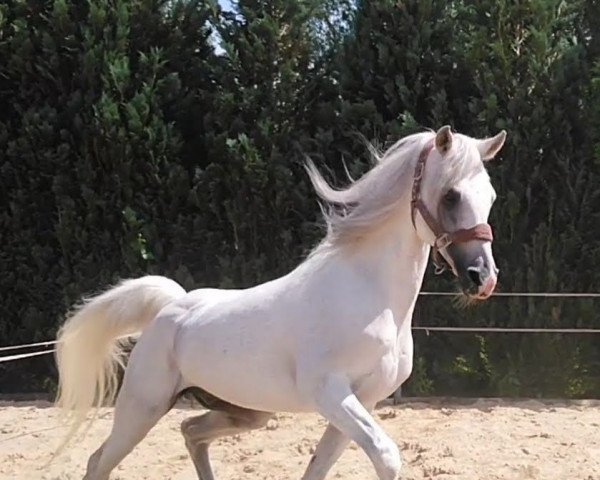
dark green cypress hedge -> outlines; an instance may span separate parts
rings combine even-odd
[[[506,127],[510,137],[500,157],[488,167],[499,195],[493,214],[502,291],[598,291],[600,254],[600,56],[597,7],[594,2],[490,2],[426,0],[364,2],[345,0],[264,1],[242,0],[228,13],[209,0],[91,0],[5,1],[0,7],[0,346],[49,339],[72,302],[121,278],[151,272],[171,276],[188,288],[247,286],[273,278],[295,266],[323,233],[316,199],[306,181],[302,163],[308,154],[339,184],[344,182],[345,165],[354,176],[370,167],[364,137],[383,146],[416,129],[449,123],[462,132],[484,136]],[[416,334],[416,364],[406,391],[417,394],[600,396],[600,343],[591,336]],[[420,300],[415,321],[427,325],[595,327],[598,302],[591,300],[497,298],[475,308],[460,310],[445,298]],[[52,389],[54,372],[50,356],[0,365],[0,391]],[[451,278],[427,276],[426,290],[453,289]]]

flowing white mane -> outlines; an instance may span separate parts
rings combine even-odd
[[[307,161],[307,170],[315,191],[322,201],[324,216],[329,230],[325,241],[331,245],[346,243],[363,237],[389,219],[403,201],[408,199],[412,183],[414,166],[424,145],[436,135],[432,132],[423,132],[404,137],[393,145],[381,156],[377,156],[377,165],[356,181],[352,181],[346,189],[336,189],[329,184],[311,161]],[[434,162],[438,165],[443,164],[445,168],[427,168],[427,180],[439,186],[439,191],[444,191],[472,173],[478,172],[484,168],[473,139],[456,133],[452,151],[445,155],[442,162]]]

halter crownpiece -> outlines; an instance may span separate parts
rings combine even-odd
[[[491,226],[486,223],[479,224],[469,229],[462,229],[452,232],[446,232],[427,207],[421,198],[421,186],[427,160],[434,146],[434,141],[432,138],[424,147],[420,154],[415,167],[413,182],[411,202],[411,217],[413,225],[416,231],[416,213],[419,212],[424,221],[435,236],[435,240],[432,246],[432,258],[436,268],[435,273],[440,274],[444,272],[447,268],[439,251],[453,244],[464,243],[472,240],[493,241],[493,235]]]

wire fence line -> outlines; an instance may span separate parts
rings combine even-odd
[[[550,292],[537,292],[533,293],[523,292],[497,292],[492,294],[492,297],[522,297],[545,298],[600,298],[600,293],[572,293]],[[419,296],[458,296],[463,295],[459,292],[420,292]]]
[[[54,340],[55,341],[49,341],[32,343],[20,345],[16,345],[10,346],[0,347],[0,351],[6,351],[24,349],[42,346],[50,346],[55,344],[58,343]]]
[[[600,329],[578,328],[518,328],[490,327],[460,327],[438,326],[426,326],[416,325],[411,328],[416,331],[435,332],[478,333],[524,333],[528,334],[537,333],[572,334],[600,334]],[[573,293],[551,292],[498,292],[491,295],[494,297],[521,297],[544,298],[600,298],[600,293]],[[38,347],[50,347],[58,344],[57,339],[48,341],[25,344],[0,347],[0,352],[28,349]],[[11,355],[0,357],[0,363],[5,362],[12,361],[54,353],[57,349],[49,349],[38,351]],[[453,297],[461,295],[459,292],[426,292],[419,292],[419,296],[428,297]]]
[[[0,363],[18,360],[26,358],[38,356],[48,354],[57,351],[54,349],[50,350],[40,351],[36,352],[32,352],[21,354],[12,355],[8,356],[0,357]]]
[[[451,332],[472,332],[495,333],[544,333],[577,334],[600,334],[600,329],[574,328],[528,328],[488,327],[448,327],[426,326],[412,326],[412,330]]]
[[[531,334],[535,333],[544,334],[600,334],[600,329],[576,328],[515,328],[493,327],[451,327],[429,326],[413,326],[412,329],[416,331],[424,331],[428,334],[431,332],[478,333],[512,333]],[[54,353],[56,349],[45,350],[1,357],[0,358],[0,363],[38,356],[50,353]],[[58,343],[56,340],[51,342],[40,342],[46,345],[52,345]],[[5,347],[11,349],[26,348],[26,346],[15,346],[13,347]]]

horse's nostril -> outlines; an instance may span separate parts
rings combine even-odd
[[[480,272],[477,268],[472,267],[467,269],[467,272],[469,277],[474,284],[479,287],[482,285],[482,284]]]

